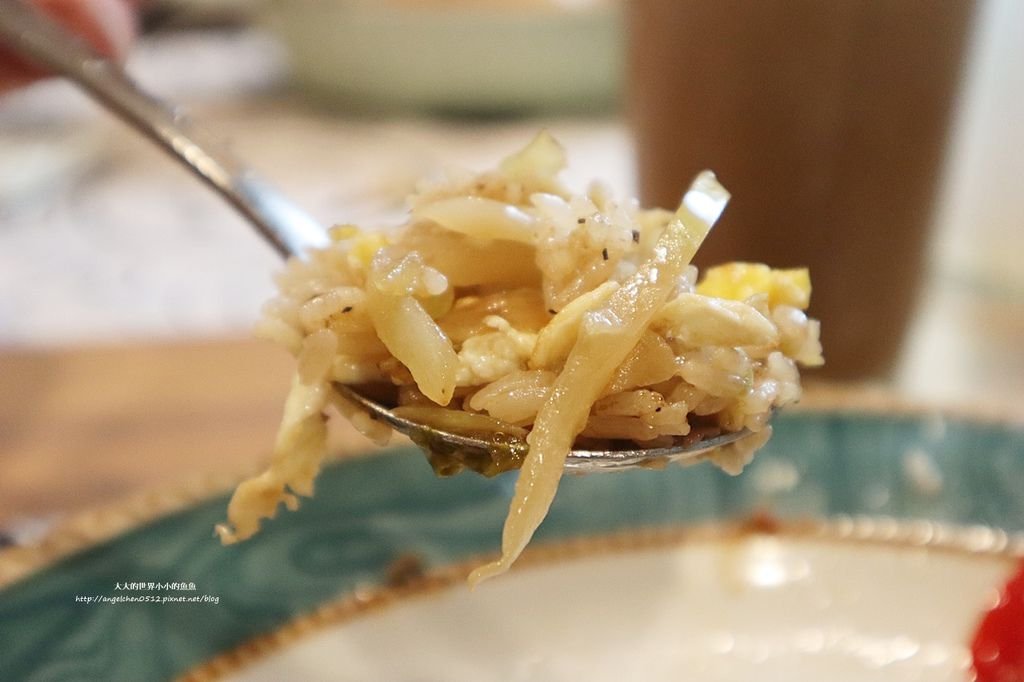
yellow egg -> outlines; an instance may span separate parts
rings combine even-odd
[[[329,228],[328,233],[329,237],[335,242],[348,240],[360,234],[361,230],[357,226],[350,224],[338,224]]]
[[[384,235],[380,233],[365,233],[361,232],[351,237],[352,244],[348,254],[348,258],[350,265],[357,269],[365,270],[370,264],[374,256],[378,251],[391,243],[389,239]]]
[[[735,300],[744,300],[756,294],[768,294],[769,306],[788,305],[805,310],[809,304],[811,289],[809,274],[806,268],[786,269],[773,269],[763,264],[734,262],[707,269],[696,290],[699,294]]]

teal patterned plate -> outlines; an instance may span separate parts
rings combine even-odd
[[[722,557],[739,557],[736,570],[758,584],[777,586],[809,571],[860,575],[861,586],[832,586],[829,593],[783,593],[790,604],[806,598],[811,622],[847,596],[877,591],[899,611],[893,591],[906,595],[932,580],[962,583],[957,630],[966,633],[1020,553],[1024,521],[1024,429],[1018,424],[915,413],[835,412],[790,412],[778,418],[775,436],[741,477],[728,477],[709,465],[566,478],[522,568],[471,593],[460,584],[468,565],[497,550],[513,478],[484,479],[471,474],[437,480],[419,452],[403,448],[336,462],[323,471],[316,495],[294,513],[282,513],[251,541],[224,548],[212,538],[212,527],[224,519],[227,496],[222,494],[162,517],[63,559],[0,590],[0,680],[163,680],[189,675],[198,680],[229,674],[244,679],[574,679],[581,656],[605,672],[591,679],[624,679],[628,657],[608,655],[632,622],[656,603],[670,603],[688,576],[718,576],[698,593],[725,595],[700,612],[721,611],[770,631],[799,609],[756,598],[727,605],[733,590]],[[720,679],[695,648],[720,651],[726,641],[690,637],[672,648],[702,679]],[[569,642],[574,629],[594,632],[595,651],[567,648],[557,655],[530,648],[538,641]],[[828,634],[792,625],[806,649]],[[913,548],[895,558],[870,553],[887,545]],[[950,657],[923,639],[916,656]],[[699,606],[691,589],[675,612]],[[661,647],[643,649],[649,661],[660,657]],[[744,639],[726,632],[734,652]],[[754,662],[763,641],[749,642]],[[377,641],[379,650],[356,644]]]

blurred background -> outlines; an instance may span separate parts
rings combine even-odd
[[[888,74],[857,69],[863,17],[839,13],[816,20],[835,34],[819,42],[785,39],[791,54],[774,53],[770,40],[744,51],[743,30],[778,39],[821,28],[794,11],[741,22],[745,3],[590,0],[233,0],[165,0],[141,3],[141,36],[126,62],[130,73],[150,90],[179,104],[323,222],[377,225],[399,220],[417,180],[449,165],[486,167],[548,127],[569,151],[571,185],[602,177],[621,195],[665,196],[656,186],[684,186],[667,173],[664,156],[715,168],[720,148],[724,181],[742,201],[743,163],[758,169],[764,148],[800,149],[813,159],[835,159],[839,142],[863,133],[866,105]],[[243,221],[192,178],[66,83],[50,80],[0,96],[0,529],[23,540],[67,512],[199,476],[235,475],[267,457],[292,362],[284,351],[247,339],[280,261]],[[839,300],[883,307],[895,290],[871,289],[871,272],[892,271],[909,294],[906,309],[862,319],[842,336],[892,340],[892,358],[861,369],[853,360],[837,361],[833,377],[874,384],[929,403],[1017,405],[1024,394],[1024,119],[1024,4],[1013,0],[952,3],[922,34],[952,36],[924,57],[923,73],[945,74],[934,131],[940,153],[931,162],[891,169],[914,152],[895,138],[884,151],[815,186],[815,201],[780,207],[781,215],[803,215],[790,226],[722,222],[722,244],[729,244],[726,230],[828,231],[826,203],[859,178],[881,173],[887,191],[865,190],[851,202],[883,206],[912,201],[917,241],[872,242],[865,258],[859,225],[814,242],[816,251],[799,262],[770,262],[791,267],[812,259],[812,277],[856,251],[862,273],[843,278]],[[825,100],[825,89],[772,81],[797,66],[825,62],[817,43],[828,46],[829,70],[811,69],[826,85],[862,79],[842,97]],[[738,120],[761,120],[764,93],[781,94],[778,130],[735,130]],[[815,117],[792,128],[821,134],[799,139],[785,124],[791,101],[820,101]],[[718,113],[717,86],[735,93],[733,118]],[[903,103],[902,118],[929,120],[929,110]],[[905,35],[872,46],[899,55]],[[906,8],[931,4],[894,0],[860,5]],[[686,139],[713,140],[688,158]],[[926,165],[925,190],[906,194]],[[831,309],[810,309],[827,320],[841,307],[828,298]],[[884,224],[878,234],[901,235],[901,224]],[[339,442],[359,443],[339,426]],[[708,37],[698,54],[695,37]]]

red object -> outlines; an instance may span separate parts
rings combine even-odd
[[[1024,682],[1024,563],[1021,568],[1008,582],[1001,593],[999,603],[985,615],[972,641],[973,664],[977,682]]]

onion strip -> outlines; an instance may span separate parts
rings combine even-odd
[[[669,296],[728,201],[729,195],[709,171],[699,175],[685,196],[679,209],[660,236],[651,256],[603,305],[586,313],[577,339],[527,439],[530,447],[522,466],[503,531],[500,559],[475,569],[468,578],[471,586],[506,571],[521,553],[546,515],[555,496],[567,456],[577,435],[584,429],[590,411],[619,366],[628,356]]]

